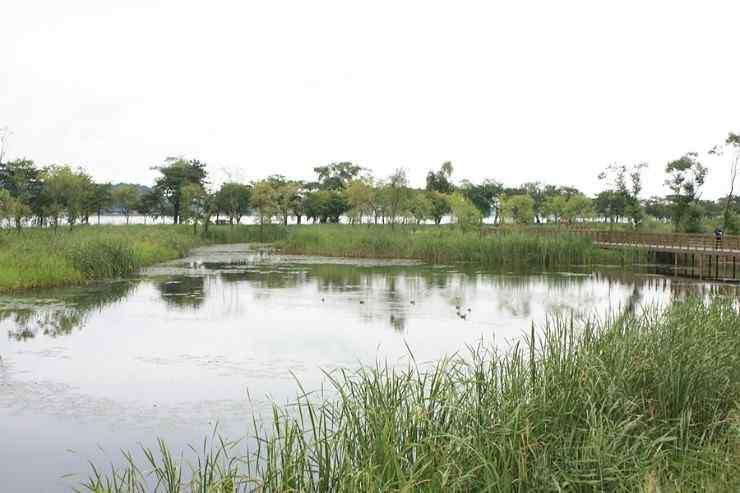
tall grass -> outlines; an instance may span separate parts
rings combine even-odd
[[[521,233],[485,236],[472,232],[463,234],[460,230],[443,227],[424,227],[416,230],[409,227],[358,226],[354,227],[323,225],[319,227],[309,226],[290,228],[287,239],[277,242],[278,249],[286,253],[294,253],[350,257],[405,258],[417,259],[432,263],[469,262],[489,266],[528,266],[549,267],[569,265],[584,265],[596,263],[621,263],[624,253],[599,249],[588,238],[568,233],[556,236],[544,236]]]
[[[253,241],[257,236],[257,228],[253,226],[210,226],[207,234],[194,235],[191,227],[184,225],[131,225],[127,226],[97,226],[79,227],[73,230],[57,230],[30,228],[19,233],[0,230],[0,292],[31,288],[49,287],[80,283],[90,279],[118,277],[132,273],[141,267],[183,256],[192,247],[211,242],[236,242]],[[268,229],[272,237],[279,237],[280,229]]]
[[[188,476],[161,441],[157,451],[147,451],[147,471],[126,459],[122,468],[103,472],[96,468],[82,487],[90,491],[151,491],[155,482],[160,491],[340,491],[649,491],[737,491],[740,486],[740,440],[738,414],[740,392],[740,318],[737,306],[719,299],[707,304],[693,299],[664,311],[654,307],[639,315],[577,323],[560,317],[551,319],[539,337],[533,332],[506,355],[483,345],[462,356],[452,356],[429,366],[415,363],[404,369],[385,365],[326,374],[332,388],[325,394],[302,393],[294,406],[276,407],[266,430],[255,425],[257,447],[236,461],[227,445],[199,451]]]

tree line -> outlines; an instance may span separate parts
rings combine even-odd
[[[603,189],[593,198],[573,187],[527,183],[514,187],[489,179],[476,183],[466,179],[454,184],[452,177],[454,170],[451,161],[429,171],[423,188],[412,188],[403,167],[382,179],[376,179],[369,170],[351,162],[338,162],[313,168],[315,179],[311,181],[295,180],[278,174],[250,183],[226,182],[216,189],[209,185],[207,164],[195,159],[169,158],[155,168],[159,173],[152,186],[129,184],[96,183],[84,169],[56,165],[40,167],[26,159],[0,161],[0,220],[19,229],[26,224],[57,228],[62,220],[71,228],[78,224],[88,224],[91,217],[114,211],[128,217],[133,212],[152,218],[169,217],[173,223],[191,223],[196,231],[200,224],[206,228],[213,219],[220,223],[239,224],[244,216],[253,215],[261,226],[272,222],[287,224],[292,216],[299,225],[304,219],[316,223],[338,223],[342,218],[353,224],[441,223],[447,216],[464,229],[475,228],[487,217],[494,223],[511,222],[519,224],[564,223],[595,221],[630,224],[634,228],[643,228],[647,217],[673,225],[675,231],[700,232],[707,220],[715,220],[729,232],[737,232],[740,202],[733,192],[740,156],[740,135],[730,133],[724,142],[711,150],[708,154],[727,157],[730,170],[728,195],[714,201],[702,199],[702,191],[708,171],[697,153],[689,153],[665,164],[665,184],[669,192],[663,197],[642,198],[642,174],[647,164],[623,165],[611,164],[598,175]]]

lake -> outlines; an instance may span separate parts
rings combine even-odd
[[[431,361],[482,342],[506,348],[534,325],[541,326],[550,312],[579,317],[635,310],[650,302],[666,303],[689,294],[738,296],[738,287],[662,276],[654,273],[626,274],[617,270],[531,273],[491,272],[467,266],[433,266],[407,261],[354,260],[278,255],[265,248],[242,245],[221,245],[194,250],[187,258],[155,266],[130,279],[98,282],[79,287],[38,291],[0,298],[0,461],[5,491],[64,491],[85,477],[88,459],[100,464],[120,461],[119,450],[154,445],[156,437],[163,437],[175,448],[198,443],[215,428],[228,437],[247,436],[253,416],[266,416],[272,402],[290,402],[298,391],[297,379],[307,389],[319,389],[325,381],[323,371],[374,363],[407,364],[410,349],[418,362]]]

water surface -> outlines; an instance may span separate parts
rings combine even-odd
[[[94,283],[85,286],[0,297],[0,433],[0,466],[7,491],[58,491],[80,479],[61,477],[68,473],[86,473],[86,460],[118,460],[118,449],[153,444],[156,436],[167,438],[175,447],[198,442],[216,425],[228,436],[246,435],[252,415],[263,413],[273,401],[290,402],[297,392],[296,378],[309,390],[322,386],[323,371],[384,361],[401,364],[408,360],[407,344],[418,361],[432,361],[483,341],[504,347],[535,324],[542,325],[548,313],[560,312],[579,317],[612,311],[638,310],[647,302],[669,303],[672,298],[698,292],[737,296],[737,287],[668,278],[653,274],[628,275],[615,271],[600,272],[496,273],[463,266],[431,266],[409,261],[356,260],[277,255],[256,247],[233,245],[197,249],[187,258],[150,268],[136,278]]]

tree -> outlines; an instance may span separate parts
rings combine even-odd
[[[122,184],[113,188],[111,194],[111,198],[113,205],[121,209],[126,218],[126,224],[129,224],[129,217],[130,213],[140,202],[140,193],[138,188],[132,185],[126,184]]]
[[[455,192],[450,197],[450,205],[455,223],[465,232],[481,227],[483,214],[465,197],[465,195],[459,192]]]
[[[44,169],[43,175],[44,191],[47,197],[47,213],[53,219],[53,223],[56,230],[60,215],[64,214],[71,230],[83,212],[83,206],[93,188],[93,183],[91,179],[82,169],[74,170],[69,166],[51,166]]]
[[[560,224],[561,220],[565,214],[566,207],[569,199],[566,196],[558,194],[559,195],[551,195],[546,198],[543,207],[543,212],[548,218],[552,217],[556,223]]]
[[[582,194],[576,194],[566,199],[562,215],[568,222],[570,224],[574,223],[577,219],[584,219],[590,217],[593,212],[593,205],[592,200]]]
[[[296,202],[299,191],[301,185],[297,182],[287,180],[281,175],[272,175],[266,179],[271,185],[274,191],[275,207],[282,219],[283,224],[287,226],[289,217]]]
[[[166,210],[167,206],[163,198],[159,194],[152,190],[148,190],[140,194],[138,203],[136,204],[135,209],[143,215],[145,223],[148,216],[155,218],[166,215]]]
[[[383,195],[384,201],[387,207],[387,216],[393,228],[404,206],[410,195],[410,191],[408,187],[408,181],[405,169],[399,167],[388,179],[383,187]]]
[[[373,211],[374,193],[371,181],[364,179],[354,179],[348,186],[345,192],[346,198],[353,223],[361,224],[363,219]]]
[[[723,146],[715,146],[710,152],[710,154],[721,155],[729,153],[729,191],[725,199],[722,216],[725,230],[728,232],[736,233],[740,228],[737,217],[731,206],[733,199],[735,185],[740,165],[740,134],[729,133],[725,141]]]
[[[479,184],[474,184],[464,179],[461,185],[460,189],[467,199],[471,201],[475,207],[479,210],[484,217],[490,217],[493,213],[495,216],[494,223],[497,222],[499,213],[498,208],[498,197],[503,193],[503,187],[501,183],[493,180],[485,180]]]
[[[610,218],[613,224],[615,217],[628,217],[633,227],[639,227],[644,219],[644,212],[640,202],[639,195],[642,189],[642,170],[647,167],[647,163],[636,163],[628,170],[627,165],[612,163],[597,177],[606,184],[606,188],[597,201],[597,211]]]
[[[176,158],[170,157],[165,160],[165,165],[153,168],[161,173],[161,176],[156,179],[154,190],[171,203],[172,209],[173,223],[178,224],[181,220],[181,198],[182,190],[186,185],[191,184],[204,188],[207,175],[205,164],[197,160],[186,160],[182,158]]]
[[[546,196],[545,191],[540,182],[529,182],[523,184],[521,188],[524,194],[519,194],[529,196],[532,201],[532,210],[534,219],[538,225],[541,223],[541,217],[543,214],[543,207]]]
[[[410,200],[408,209],[409,213],[416,223],[418,225],[431,216],[432,205],[427,193],[420,191],[414,191]]]
[[[13,221],[16,229],[19,233],[21,230],[23,220],[31,214],[30,207],[20,201],[11,195],[7,190],[0,188],[0,230],[2,227],[2,221]]]
[[[525,194],[519,194],[505,197],[502,203],[502,215],[511,218],[515,223],[522,224],[531,224],[535,216],[535,202],[533,198]]]
[[[450,194],[454,189],[454,185],[450,182],[450,178],[453,172],[453,167],[451,161],[446,161],[440,167],[439,171],[435,172],[430,170],[427,175],[426,180],[426,191],[433,191],[445,194]]]
[[[43,184],[41,180],[41,173],[31,160],[20,159],[12,161],[0,163],[0,187],[8,191],[11,196],[28,206],[39,216],[43,215],[42,208],[42,194]]]
[[[224,183],[216,195],[216,206],[219,211],[223,211],[229,218],[230,223],[233,227],[234,223],[239,224],[242,216],[246,215],[249,211],[250,201],[252,190],[250,186],[237,183]]]
[[[440,224],[444,216],[450,213],[451,211],[449,200],[449,196],[439,192],[431,191],[426,193],[428,199],[430,204],[430,209],[429,214],[436,225]]]
[[[263,229],[265,224],[270,224],[272,216],[275,215],[277,209],[276,202],[276,193],[273,187],[269,181],[264,180],[255,183],[253,186],[252,199],[252,205],[258,213],[258,219],[260,227],[260,241],[263,241]]]
[[[325,166],[314,167],[314,171],[318,176],[318,182],[315,188],[319,188],[323,190],[333,190],[337,191],[345,189],[351,181],[358,177],[363,170],[363,168],[350,162],[333,163]]]
[[[188,183],[181,188],[180,193],[181,206],[180,213],[180,223],[190,221],[193,223],[193,233],[197,235],[197,228],[199,221],[207,225],[210,215],[210,197],[206,190],[200,185],[193,183]]]
[[[94,191],[90,205],[90,207],[97,215],[97,221],[100,225],[100,218],[103,210],[111,207],[113,201],[112,190],[112,185],[109,183],[104,183],[102,184],[98,183],[94,185]]]
[[[696,153],[690,152],[678,159],[667,163],[665,170],[667,176],[665,183],[670,189],[672,193],[668,196],[673,205],[672,219],[675,231],[697,232],[701,230],[700,221],[696,219],[702,211],[697,202],[701,195],[701,189],[704,184],[708,170],[698,161]]]

